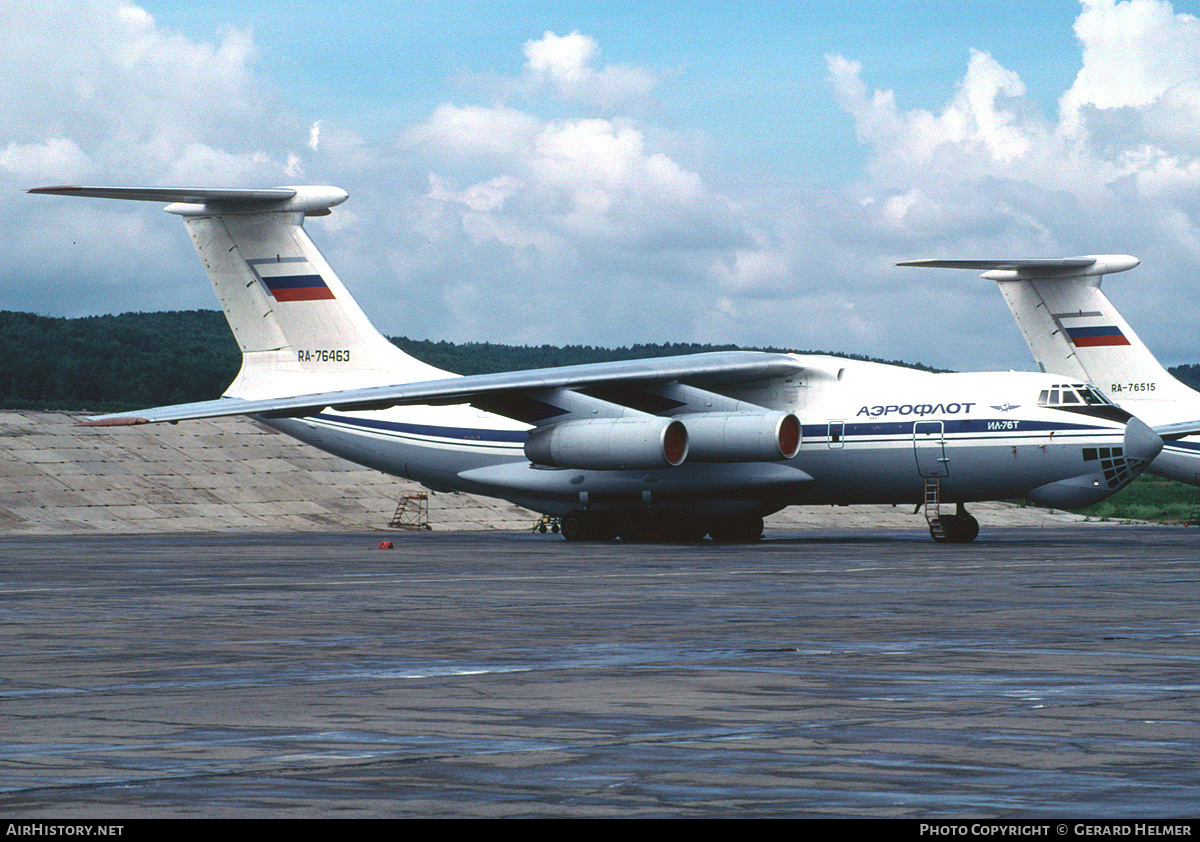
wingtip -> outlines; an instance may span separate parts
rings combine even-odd
[[[152,423],[150,419],[142,417],[127,417],[91,419],[74,424],[75,427],[100,427],[129,426]]]
[[[82,187],[74,185],[55,185],[51,186],[36,187],[25,191],[31,194],[49,194],[62,193],[82,190]]]

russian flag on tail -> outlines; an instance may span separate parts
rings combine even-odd
[[[268,277],[263,277],[262,281],[276,300],[282,302],[325,300],[333,299],[334,295],[319,274],[305,274]]]
[[[1077,347],[1118,346],[1131,344],[1117,326],[1102,326],[1100,327],[1088,327],[1066,328],[1066,333],[1071,342]]]

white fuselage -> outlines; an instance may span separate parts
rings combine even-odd
[[[1101,500],[1137,473],[1137,460],[1155,455],[1129,453],[1126,425],[1120,421],[1037,406],[1038,393],[1063,378],[1031,373],[931,374],[904,368],[823,357],[802,357],[804,376],[756,386],[752,395],[729,387],[723,394],[796,414],[802,422],[802,444],[794,457],[778,461],[725,464],[690,463],[654,470],[594,470],[533,466],[522,450],[530,426],[467,407],[401,407],[371,412],[323,412],[309,418],[266,420],[285,433],[356,462],[442,490],[473,492],[501,498],[555,516],[575,508],[621,509],[648,506],[696,515],[744,510],[774,511],[791,504],[914,503],[922,501],[928,480],[939,481],[942,500],[958,502],[1026,497],[1054,506],[1077,507]]]

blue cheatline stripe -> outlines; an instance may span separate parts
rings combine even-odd
[[[264,276],[263,281],[271,291],[279,289],[322,288],[327,286],[321,276],[316,274],[308,274],[309,275]]]
[[[330,423],[379,431],[448,439],[494,443],[523,444],[529,435],[527,431],[500,430],[416,424],[352,416],[334,416],[322,413],[312,417]],[[1066,435],[1083,432],[1110,432],[1115,435],[1122,432],[1119,428],[1084,425],[1066,425],[1047,422],[1021,421],[1017,430],[987,430],[987,420],[979,421],[946,421],[945,435],[949,437],[978,439],[1023,438],[1022,434],[1044,433],[1048,431],[1060,431]],[[863,443],[883,436],[912,436],[913,422],[844,424],[844,438],[852,437]],[[804,439],[822,439],[827,435],[828,424],[804,425]]]
[[[1013,419],[994,418],[968,421],[944,419],[946,436],[974,433],[985,433],[995,437],[1014,434],[1043,433],[1050,431],[1074,432],[1085,431],[1109,431],[1120,434],[1122,428],[1079,424],[1065,424],[1058,422],[1017,420],[1018,426],[1012,429],[989,429],[988,424],[1006,423]],[[913,424],[923,422],[910,420],[897,422],[834,422],[803,425],[804,438],[824,438],[827,434],[829,423],[841,424],[844,428],[844,437],[913,435]]]
[[[331,423],[397,433],[458,440],[469,442],[473,441],[523,444],[529,435],[526,431],[489,430],[489,429],[424,425],[348,416],[333,416],[322,413],[312,417]]]

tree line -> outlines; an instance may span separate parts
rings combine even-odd
[[[0,333],[7,347],[0,357],[0,409],[47,409],[92,412],[107,412],[214,399],[230,384],[240,368],[240,352],[221,311],[198,310],[63,318],[0,310]],[[461,375],[729,350],[784,351],[778,348],[743,349],[733,345],[706,345],[691,343],[639,344],[614,349],[586,345],[552,346],[521,346],[482,342],[456,343],[399,337],[390,339],[401,349],[424,362]],[[1200,388],[1200,364],[1174,367],[1171,372],[1193,388]],[[928,370],[928,366],[836,353],[851,359],[898,364]]]

